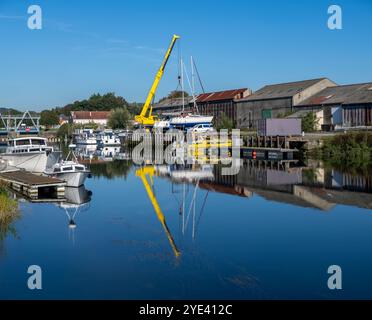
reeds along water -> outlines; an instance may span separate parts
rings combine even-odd
[[[12,199],[4,185],[0,185],[0,241],[4,239],[9,232],[15,233],[14,232],[11,227],[11,226],[14,221],[19,218],[20,214],[18,208],[18,204],[17,200]]]

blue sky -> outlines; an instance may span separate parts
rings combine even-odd
[[[13,0],[0,0],[0,107],[40,110],[47,107],[62,106],[72,101],[89,97],[92,93],[112,91],[130,101],[143,101],[155,75],[173,33],[181,34],[180,52],[188,63],[191,54],[195,57],[206,90],[211,91],[242,87],[249,87],[255,90],[266,84],[292,81],[325,76],[341,84],[372,81],[372,0],[331,0],[276,1],[270,0],[198,0],[180,1],[120,0],[35,0],[31,1]],[[158,99],[177,87],[177,67],[178,51],[177,47],[157,93]],[[327,8],[334,3],[343,8],[343,30],[332,31],[327,28]],[[27,26],[27,7],[33,4],[39,4],[43,11],[43,30],[29,30]]]

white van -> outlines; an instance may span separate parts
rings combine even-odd
[[[209,124],[199,124],[190,129],[192,132],[196,132],[201,133],[210,132],[214,130],[212,126]]]

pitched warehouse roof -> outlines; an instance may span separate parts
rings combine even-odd
[[[223,91],[200,94],[196,99],[196,103],[200,103],[219,101],[228,100],[240,99],[249,94],[250,94],[250,90],[247,88],[243,88],[239,89],[236,89]]]
[[[330,87],[323,90],[309,98],[295,106],[312,106],[316,105],[349,104],[368,103],[372,103],[372,83],[361,83],[363,84],[341,85],[343,86]]]
[[[319,79],[314,79],[285,83],[270,85],[265,86],[254,93],[245,99],[243,99],[244,101],[261,100],[275,99],[282,98],[287,98],[292,97],[306,89],[324,80],[329,80],[326,78],[317,78]]]
[[[154,107],[156,109],[166,108],[171,107],[179,107],[183,105],[184,102],[185,104],[186,105],[188,105],[193,99],[193,97],[189,96],[184,98],[184,101],[182,97],[180,98],[168,98],[162,101],[155,104]]]

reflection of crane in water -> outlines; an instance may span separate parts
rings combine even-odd
[[[147,166],[142,168],[141,168],[136,171],[136,176],[141,178],[141,179],[156,213],[159,220],[163,227],[172,248],[176,258],[178,258],[181,254],[177,247],[169,229],[166,223],[164,215],[159,205],[153,190],[153,184],[154,186],[153,178],[155,174],[155,168],[152,166]],[[149,177],[150,181],[148,181],[147,176]]]
[[[178,203],[180,216],[182,219],[182,233],[184,237],[191,218],[192,216],[192,239],[195,240],[198,227],[208,199],[209,191],[206,193],[201,206],[200,212],[197,214],[196,210],[197,202],[197,194],[200,189],[199,185],[201,181],[210,181],[214,180],[213,165],[172,165],[171,166],[165,165],[156,167],[156,171],[159,175],[169,177],[172,182],[172,194],[180,193],[175,190],[174,185],[177,184],[182,184],[182,199],[180,202],[175,196],[175,198]],[[188,208],[185,206],[190,192],[189,185],[194,185],[194,189],[191,198],[190,203]]]

